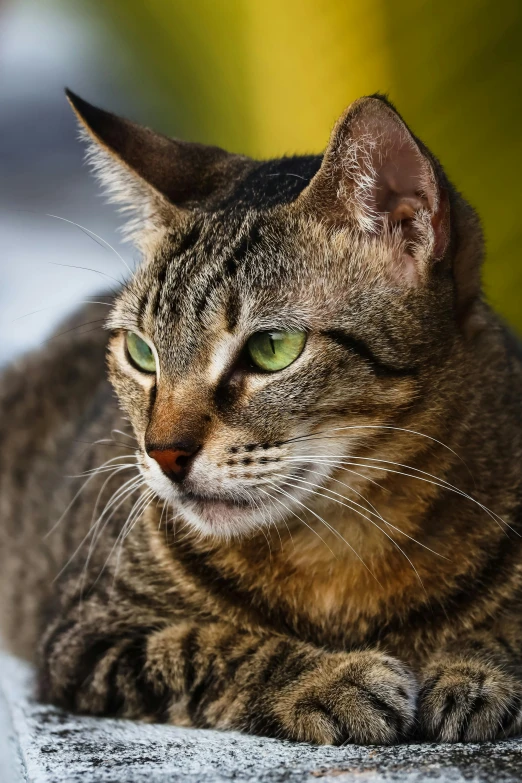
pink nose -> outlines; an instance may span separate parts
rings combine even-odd
[[[191,452],[181,449],[169,448],[167,449],[153,449],[148,452],[150,457],[156,461],[162,470],[167,476],[175,481],[182,481],[188,472],[193,457],[198,449]]]

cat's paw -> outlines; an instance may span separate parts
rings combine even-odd
[[[298,741],[306,741],[319,744],[387,744],[399,741],[407,736],[414,722],[417,688],[413,675],[401,662],[384,654],[368,652],[325,655],[316,667],[300,677],[280,693],[275,711],[288,737]]]
[[[422,737],[443,742],[485,741],[512,735],[522,731],[522,688],[516,680],[496,666],[477,660],[449,660],[438,663],[427,672],[419,693],[418,716]]]

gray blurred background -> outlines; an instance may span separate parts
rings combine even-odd
[[[123,99],[118,88],[125,64],[101,26],[93,23],[89,16],[78,13],[78,5],[71,2],[69,14],[63,6],[44,0],[4,3],[0,2],[0,321],[1,327],[0,364],[22,350],[42,344],[52,327],[73,307],[87,297],[115,284],[104,275],[120,278],[127,270],[114,253],[98,244],[66,219],[86,226],[114,246],[131,265],[134,250],[129,246],[121,246],[116,229],[118,221],[114,210],[105,206],[94,181],[83,162],[83,149],[77,138],[76,124],[63,92],[66,84],[86,95],[95,95],[100,101],[135,116],[140,114],[128,93]],[[50,218],[48,213],[65,219]],[[88,267],[98,272],[74,267]]]

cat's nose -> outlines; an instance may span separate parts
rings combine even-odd
[[[166,448],[154,448],[147,449],[148,455],[157,462],[164,473],[166,475],[174,481],[179,482],[183,481],[190,469],[193,459],[200,448],[200,444],[174,444],[170,447]]]

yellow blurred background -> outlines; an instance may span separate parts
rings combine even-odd
[[[388,94],[412,129],[440,159],[453,182],[482,215],[487,245],[485,284],[488,299],[522,335],[522,190],[522,0],[416,0],[408,3],[385,0],[89,0],[0,0],[0,122],[3,189],[0,193],[0,224],[5,248],[0,263],[0,304],[12,318],[41,306],[42,291],[67,290],[68,302],[104,281],[97,275],[57,269],[36,262],[44,256],[69,262],[110,271],[111,257],[92,257],[101,250],[64,224],[34,216],[51,212],[81,223],[117,243],[115,213],[94,196],[95,186],[81,167],[82,151],[75,138],[75,126],[61,91],[66,84],[90,101],[181,138],[211,143],[260,158],[323,151],[336,118],[353,99],[379,90]],[[18,322],[9,348],[0,358],[34,343],[36,316]]]
[[[133,52],[132,80],[147,82],[155,93],[158,118],[165,131],[260,157],[323,150],[335,119],[354,98],[377,91],[386,92],[413,129],[440,158],[451,179],[482,215],[488,250],[485,281],[488,298],[522,331],[522,197],[521,193],[522,157],[522,2],[518,0],[449,0],[402,2],[382,0],[97,0],[98,12],[106,15],[123,44]]]

